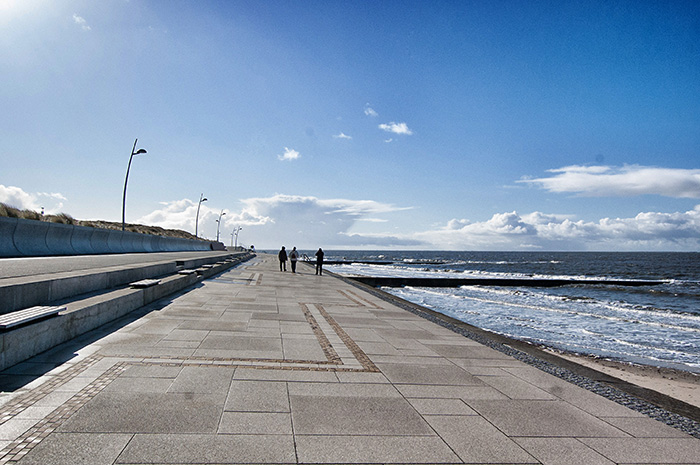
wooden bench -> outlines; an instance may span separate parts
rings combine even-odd
[[[29,308],[20,310],[0,315],[0,330],[8,329],[19,325],[43,318],[56,315],[61,311],[66,309],[66,307],[54,306],[36,306]]]
[[[157,279],[146,279],[135,282],[129,284],[133,288],[144,288],[152,286],[157,285],[161,282]]]

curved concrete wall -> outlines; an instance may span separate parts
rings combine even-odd
[[[1,218],[6,221],[0,221],[0,256],[18,256],[19,253],[14,244],[14,234],[17,224],[17,218]],[[2,255],[4,251],[5,255]]]
[[[14,218],[0,217],[0,257],[14,257],[37,256],[128,253],[172,251],[197,251],[212,250],[212,242],[200,241],[118,231]]]
[[[75,252],[71,244],[71,237],[74,229],[71,225],[59,224],[54,224],[48,228],[46,239],[46,244],[49,251],[56,255],[63,255],[74,254]]]
[[[92,235],[95,230],[94,228],[75,228],[71,237],[71,246],[75,254],[93,254],[94,252],[92,247],[91,240]]]
[[[111,253],[108,246],[109,230],[103,229],[99,229],[95,228],[90,237],[90,247],[92,247],[93,251],[92,253],[99,254],[106,254]]]
[[[13,236],[13,240],[16,248],[22,256],[42,256],[51,255],[46,241],[46,237],[48,232],[50,223],[32,220],[22,220],[18,219],[17,227]]]

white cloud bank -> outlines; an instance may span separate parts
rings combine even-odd
[[[372,247],[377,248],[398,246],[403,247],[417,246],[421,242],[410,238],[401,238],[390,235],[366,235],[350,234],[349,230],[359,221],[379,222],[384,220],[376,217],[383,214],[409,209],[370,200],[320,199],[315,197],[278,194],[265,198],[252,198],[241,200],[244,206],[240,212],[229,212],[222,218],[221,241],[228,242],[232,229],[241,225],[243,229],[239,236],[239,243],[253,244],[258,248],[275,248],[285,245],[308,249],[321,247],[330,248]],[[172,202],[163,202],[164,207],[137,220],[137,222],[165,227],[194,231],[197,202],[186,199]],[[218,217],[218,210],[202,206],[199,222],[200,236],[212,238],[216,235],[215,221]]]
[[[198,219],[197,214],[198,200],[183,199],[169,202],[159,202],[164,207],[157,210],[136,220],[135,223],[155,226],[159,226],[169,229],[178,229],[188,231],[192,233],[196,231],[200,237],[206,237],[212,240],[216,235],[216,226],[215,222],[219,217],[221,210],[209,207],[204,203],[201,204]],[[223,211],[228,214],[227,210]]]
[[[452,219],[441,229],[415,234],[414,238],[430,243],[435,248],[450,250],[542,250],[649,251],[700,251],[700,204],[692,210],[672,213],[643,212],[632,218],[604,218],[594,222],[578,221],[568,215],[554,215],[536,212],[520,216],[517,212],[500,213],[483,222]]]
[[[333,138],[340,139],[352,140],[352,137],[341,132],[341,133],[337,135],[333,135]]]
[[[538,185],[551,192],[560,193],[577,193],[583,196],[599,197],[606,196],[634,196],[648,194],[653,194],[678,198],[700,198],[700,169],[676,169],[627,165],[622,167],[600,166],[581,166],[575,165],[547,171],[555,174],[551,177],[534,179],[523,179],[518,182]]]
[[[519,214],[515,211],[495,214],[488,220],[474,222],[462,219],[452,219],[436,229],[419,232],[362,234],[350,232],[362,230],[363,225],[385,224],[389,231],[394,227],[383,215],[412,209],[370,200],[320,199],[315,197],[278,194],[265,198],[242,199],[243,208],[239,211],[224,210],[219,240],[228,244],[234,227],[244,227],[239,236],[239,243],[264,248],[276,248],[282,245],[293,246],[304,249],[329,248],[472,250],[549,250],[596,251],[700,251],[700,204],[686,212],[642,212],[630,218],[603,218],[596,221],[579,220],[573,215],[550,214],[539,212]],[[198,200],[183,199],[161,203],[162,207],[135,222],[194,232]],[[48,213],[59,213],[65,197],[58,193],[28,193],[18,187],[0,185],[0,202],[22,209],[40,210],[43,205]],[[219,206],[202,204],[199,216],[199,235],[211,239],[216,237],[216,221],[221,211]]]
[[[389,233],[357,233],[364,224],[384,224],[390,231],[393,224],[382,215],[411,209],[370,200],[320,199],[315,197],[278,194],[270,197],[244,199],[240,212],[228,212],[222,221],[221,240],[227,242],[234,227],[243,226],[238,242],[260,248],[277,248],[283,245],[304,249],[327,248],[480,250],[663,251],[700,251],[700,204],[690,211],[669,213],[657,212],[643,212],[631,218],[603,218],[597,221],[578,220],[572,215],[550,214],[539,212],[520,214],[516,212],[496,213],[489,220],[473,222],[461,219],[452,219],[436,229],[421,232]],[[197,202],[183,200],[166,203],[163,209],[141,218],[138,222],[193,231]],[[200,214],[200,234],[213,239],[219,211],[202,206]]]

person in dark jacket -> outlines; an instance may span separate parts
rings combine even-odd
[[[324,253],[320,247],[317,252],[315,254],[317,260],[316,261],[316,275],[322,275],[322,267],[324,255]]]
[[[299,259],[299,254],[295,246],[293,249],[290,253],[289,256],[291,267],[292,273],[296,273],[296,268],[298,257]]]
[[[280,271],[286,271],[286,262],[288,257],[284,246],[283,245],[278,255],[279,260],[280,264]]]

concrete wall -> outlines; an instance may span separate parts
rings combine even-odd
[[[0,217],[0,258],[16,257],[67,255],[181,251],[199,251],[210,250],[214,247],[223,247],[219,243],[175,238],[103,229],[5,217]]]

